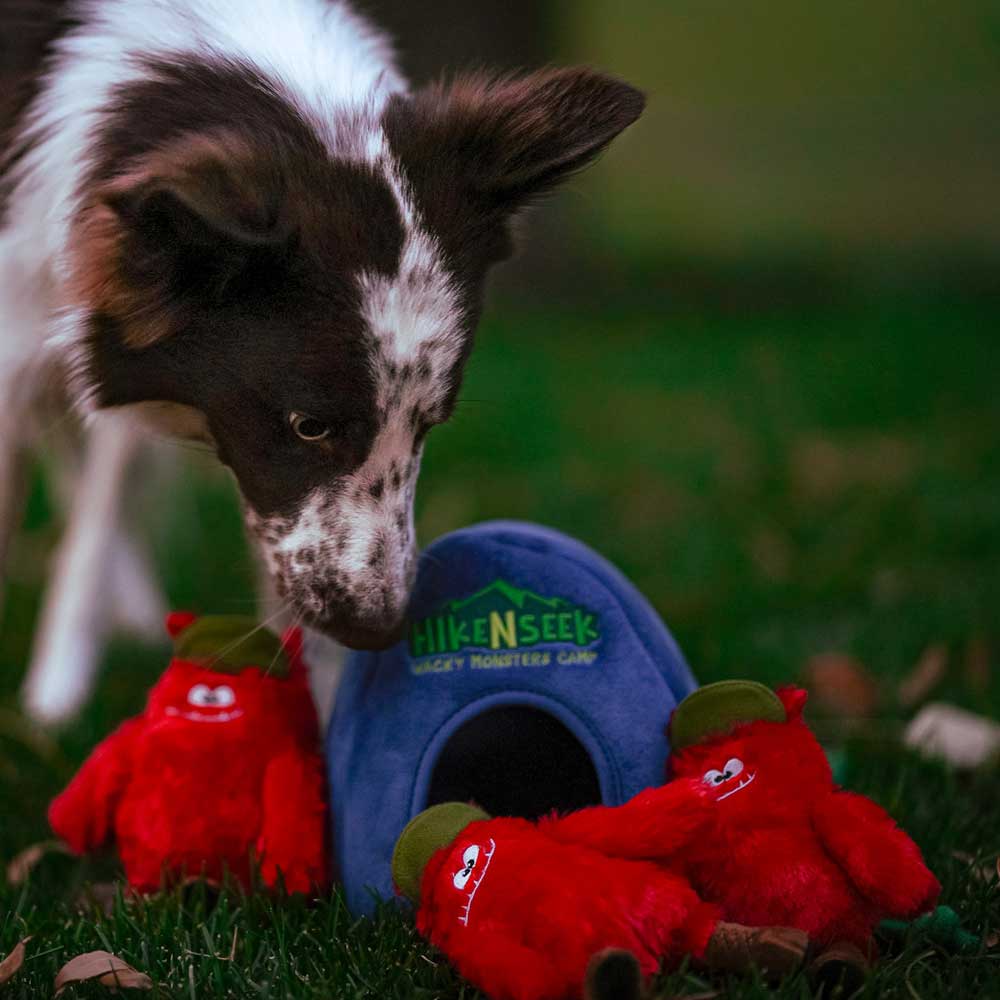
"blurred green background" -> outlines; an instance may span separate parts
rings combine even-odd
[[[616,5],[603,0],[434,0],[423,5],[396,0],[366,0],[372,15],[395,30],[404,64],[418,83],[439,76],[444,69],[492,66],[515,68],[548,62],[589,64],[620,75],[649,92],[646,116],[558,202],[558,210],[527,236],[522,266],[509,269],[502,287],[549,302],[555,290],[572,297],[643,299],[656,309],[675,303],[755,305],[890,295],[997,294],[1000,269],[1000,4],[993,0],[844,0],[838,4],[793,0],[630,0]]]
[[[573,23],[559,56],[597,62],[635,79],[651,93],[650,111],[617,154],[610,156],[591,180],[582,214],[608,262],[618,258],[643,273],[690,274],[720,290],[720,277],[753,279],[780,297],[781,275],[802,294],[815,292],[996,291],[1000,253],[1000,7],[995,0],[846,0],[837,4],[792,0],[632,0],[621,9],[597,0],[555,7]]]

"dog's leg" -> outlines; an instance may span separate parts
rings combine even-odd
[[[118,526],[108,552],[109,573],[109,626],[119,628],[141,639],[155,642],[164,638],[163,623],[168,610],[166,598],[156,581],[157,577],[148,552],[135,538],[122,512],[118,518]],[[66,442],[52,442],[60,445],[61,453],[58,462],[50,463],[49,479],[63,511],[73,511],[82,474],[79,461],[75,461]],[[147,464],[153,476],[143,476],[143,491],[139,498],[140,506],[149,500],[150,478],[155,489],[168,489],[163,460],[157,455],[152,455],[149,462],[143,463],[141,471],[145,473]]]
[[[24,429],[18,414],[6,413],[0,420],[0,607],[2,607],[3,585],[7,578],[7,572],[10,544],[19,526],[26,486],[28,462]]]
[[[38,431],[36,410],[48,377],[42,349],[46,318],[45,284],[38,274],[26,266],[25,244],[16,234],[5,229],[0,232],[0,603],[8,574],[11,541],[20,527],[29,466],[28,455]]]
[[[110,568],[111,572],[110,591],[113,597],[110,623],[142,639],[148,640],[164,637],[163,625],[168,609],[164,594],[157,584],[155,571],[148,556],[130,536],[120,532],[113,543]]]
[[[141,437],[128,418],[117,414],[102,414],[95,417],[87,432],[87,451],[73,503],[66,535],[57,553],[52,581],[43,606],[33,657],[22,695],[28,712],[40,721],[57,722],[67,719],[80,707],[91,689],[99,657],[113,613],[108,603],[114,600],[112,564],[109,559],[118,533],[118,520],[128,464]]]
[[[11,541],[19,529],[27,479],[29,453],[38,431],[36,409],[44,379],[44,369],[37,359],[38,331],[41,321],[36,304],[30,300],[26,305],[17,295],[23,285],[26,295],[34,286],[21,272],[11,254],[10,240],[0,235],[0,601],[8,573]]]
[[[148,552],[135,538],[122,512],[118,519],[118,527],[108,555],[110,569],[109,590],[110,599],[109,624],[141,639],[153,642],[164,639],[163,624],[168,610],[166,598],[156,581],[157,577]],[[51,485],[62,511],[72,511],[75,505],[79,483],[82,477],[81,464],[73,453],[78,449],[78,441],[68,442],[50,434],[51,447],[59,453],[58,461],[50,463],[48,472]],[[151,497],[150,489],[168,489],[166,462],[155,448],[143,448],[150,453],[135,474],[150,472],[149,476],[143,475],[143,491],[138,498],[140,509]]]

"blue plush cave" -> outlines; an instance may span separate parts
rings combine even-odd
[[[494,814],[537,816],[552,809],[566,810],[597,802],[619,804],[643,788],[662,781],[667,754],[666,725],[674,706],[696,685],[672,636],[648,603],[612,565],[582,544],[548,528],[514,522],[490,522],[452,533],[436,541],[422,557],[411,609],[408,639],[381,653],[354,653],[348,660],[327,738],[334,846],[340,876],[354,912],[369,912],[376,897],[393,895],[389,867],[395,840],[411,816],[439,800],[473,800]]]

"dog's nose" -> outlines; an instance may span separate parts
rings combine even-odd
[[[356,616],[334,612],[313,623],[318,629],[349,648],[361,650],[380,650],[388,648],[403,638],[406,630],[405,616],[400,612],[390,617]]]
[[[393,645],[402,639],[405,633],[405,622],[401,619],[394,627],[379,631],[360,628],[349,631],[340,641],[350,648],[360,650],[371,650],[376,651],[386,649]]]

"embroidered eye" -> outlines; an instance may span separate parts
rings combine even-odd
[[[325,439],[330,436],[331,431],[330,427],[314,417],[302,413],[292,412],[288,418],[293,430],[300,439],[307,442],[316,442]]]
[[[225,708],[231,706],[236,700],[234,690],[229,685],[220,685],[216,687],[210,687],[205,684],[197,684],[190,689],[187,698],[189,704],[200,707],[210,707]]]
[[[724,774],[727,779],[738,775],[744,770],[744,763],[738,758],[731,758],[726,763],[724,767]]]
[[[480,854],[480,847],[477,845],[472,845],[467,848],[463,854],[462,862],[464,867],[454,874],[453,879],[453,884],[455,888],[460,890],[464,889],[472,875],[478,862]]]
[[[718,770],[712,769],[703,774],[703,783],[710,786],[717,786],[727,780],[727,776]]]

